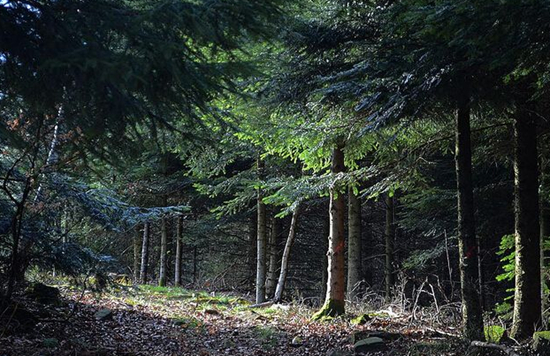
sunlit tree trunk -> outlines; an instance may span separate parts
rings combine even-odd
[[[167,217],[162,217],[161,222],[161,246],[159,262],[159,275],[158,286],[166,286],[167,276],[167,250],[168,240],[167,221]]]
[[[258,188],[257,199],[257,257],[256,280],[256,303],[261,303],[265,301],[266,263],[267,230],[267,220],[266,207],[263,201],[263,192],[261,188]],[[264,172],[265,168],[264,163],[259,157],[257,161],[258,175],[261,181],[264,176]]]
[[[141,284],[146,284],[147,282],[148,263],[149,257],[149,248],[150,228],[150,224],[148,221],[144,224],[141,255],[140,279]]]
[[[328,274],[328,257],[326,253],[328,249],[328,239],[330,232],[330,225],[329,214],[323,217],[323,221],[322,236],[321,235],[323,251],[325,251],[322,257],[322,279],[321,284],[322,282],[321,298],[325,298],[327,290]],[[329,203],[327,200],[326,208],[326,212],[330,211],[329,210]]]
[[[134,282],[137,283],[139,282],[139,275],[140,271],[139,269],[140,265],[140,260],[141,230],[139,225],[137,225],[135,229],[135,232],[133,238],[133,266]]]
[[[175,263],[175,267],[174,286],[180,286],[182,279],[182,264],[183,242],[183,216],[177,216],[176,239],[176,246]]]
[[[385,276],[385,294],[387,298],[391,298],[392,294],[392,289],[394,285],[394,243],[395,235],[394,212],[394,198],[388,194],[385,200],[385,219],[385,266],[384,270]]]
[[[478,247],[475,229],[473,187],[472,174],[470,120],[470,110],[469,97],[464,95],[458,103],[458,108],[456,118],[456,137],[455,156],[457,183],[458,215],[458,236],[462,301],[462,311],[464,327],[464,333],[467,338],[473,340],[483,340],[483,323],[480,297],[478,289],[479,284],[478,267]]]
[[[520,339],[530,337],[541,321],[540,237],[539,214],[537,136],[535,115],[527,108],[519,107],[516,113],[514,125],[515,143],[515,158],[514,162],[515,186],[515,286],[513,320],[511,334],[513,338]]]
[[[299,212],[299,205],[293,213],[291,221],[288,235],[281,260],[281,266],[278,280],[273,301],[277,302],[281,300],[285,285],[288,272],[288,265],[291,249],[295,238],[298,218]]]
[[[330,223],[329,247],[327,252],[328,260],[328,270],[327,291],[323,307],[314,315],[314,319],[319,319],[325,316],[337,316],[345,312],[345,246],[344,218],[345,214],[345,200],[342,192],[338,192],[336,187],[332,187],[330,191],[330,205],[329,209],[330,219]],[[338,146],[333,152],[331,172],[335,174],[340,173],[344,171],[344,156],[343,147]]]
[[[354,192],[350,187],[348,194],[348,262],[347,285],[347,295],[350,300],[356,299],[361,293],[362,262],[361,257],[362,246],[361,213],[361,202],[358,196]]]
[[[271,224],[271,230],[269,242],[269,263],[268,276],[266,284],[266,292],[267,296],[272,296],[275,290],[276,285],[277,281],[277,272],[279,264],[280,256],[280,239],[282,231],[282,220],[275,217],[275,212],[272,217]]]

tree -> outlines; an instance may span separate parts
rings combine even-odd
[[[266,207],[263,201],[263,196],[262,189],[258,187],[257,198],[257,255],[256,278],[256,303],[261,303],[265,301],[266,283],[266,265],[267,247],[267,216]],[[265,165],[261,158],[257,158],[257,164],[258,176],[261,181],[264,177]]]
[[[141,259],[140,280],[141,284],[146,284],[148,279],[147,278],[148,267],[149,257],[149,252],[150,226],[150,222],[145,222],[143,230],[143,234],[141,254]]]
[[[523,338],[531,336],[541,322],[541,314],[540,239],[538,183],[537,134],[536,118],[531,107],[520,103],[516,109],[514,125],[515,149],[514,167],[515,181],[515,251],[515,286],[513,319],[511,336],[517,338]]]
[[[329,208],[330,220],[330,226],[329,245],[327,253],[328,259],[328,271],[327,290],[323,307],[314,315],[314,319],[321,319],[326,316],[334,317],[344,313],[345,309],[345,255],[344,251],[345,243],[344,227],[345,205],[344,196],[335,182],[330,191],[330,204]],[[344,154],[342,146],[337,146],[333,152],[331,172],[336,176],[340,173],[344,172]]]
[[[386,218],[384,235],[385,239],[385,266],[384,270],[385,278],[385,292],[386,298],[391,298],[392,294],[392,289],[394,286],[394,244],[395,234],[394,211],[394,197],[387,193],[385,200],[385,216]]]

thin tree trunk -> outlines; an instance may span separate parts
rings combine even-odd
[[[141,284],[146,284],[147,282],[148,263],[149,257],[149,248],[150,228],[150,224],[151,223],[147,222],[144,224],[141,255],[140,280]]]
[[[270,251],[269,256],[269,267],[268,276],[266,284],[266,292],[268,296],[272,296],[274,293],[277,281],[277,272],[279,264],[280,256],[280,239],[282,231],[282,223],[281,219],[275,217],[275,212],[272,217],[271,231],[270,236],[269,247]]]
[[[162,217],[161,222],[161,246],[159,262],[160,267],[159,268],[159,275],[158,286],[166,286],[167,276],[167,250],[168,238],[167,225],[167,221],[166,217]]]
[[[321,319],[326,316],[336,316],[345,313],[345,250],[345,226],[344,222],[345,208],[345,201],[342,192],[338,192],[336,187],[332,187],[330,191],[330,204],[329,208],[330,220],[330,224],[329,247],[327,252],[328,260],[328,270],[327,291],[323,307],[314,315],[314,319]],[[340,173],[344,171],[344,156],[343,147],[338,146],[333,152],[331,172],[335,174]]]
[[[385,213],[386,217],[385,224],[385,266],[384,270],[385,276],[385,295],[387,299],[391,298],[392,294],[392,289],[395,283],[394,278],[393,263],[394,265],[394,241],[395,235],[394,212],[394,198],[387,194],[385,201]]]
[[[137,283],[139,282],[139,277],[140,269],[139,271],[140,261],[141,230],[139,225],[137,225],[135,231],[133,238],[133,268],[134,282]]]
[[[323,255],[322,266],[322,286],[321,295],[320,299],[325,298],[327,292],[328,274],[328,257],[326,253],[328,249],[328,240],[330,233],[330,220],[328,214],[323,218],[322,241],[322,245],[325,252]],[[330,202],[327,202],[326,209],[327,213],[329,210]]]
[[[257,255],[256,278],[256,303],[261,303],[265,301],[266,262],[267,229],[266,205],[263,202],[263,192],[261,188],[259,188],[257,198]],[[263,179],[264,173],[264,163],[259,157],[257,161],[258,175],[260,180]]]
[[[278,303],[281,299],[285,284],[288,271],[288,264],[292,245],[294,241],[296,233],[297,222],[299,213],[299,207],[298,205],[293,213],[291,221],[288,235],[281,260],[281,265],[280,272],[273,300]]]
[[[521,107],[516,113],[514,128],[516,146],[514,166],[515,178],[515,285],[513,320],[511,337],[518,339],[530,337],[541,321],[541,300],[540,249],[539,204],[538,187],[538,167],[536,122],[534,116],[528,109]]]
[[[254,286],[256,270],[256,266],[257,230],[257,209],[254,209],[253,213],[249,220],[248,229],[248,239],[247,262],[247,274],[246,278],[248,286],[251,288],[255,288]]]
[[[361,257],[362,246],[361,213],[361,202],[358,196],[354,192],[350,187],[348,194],[348,263],[347,286],[347,291],[348,299],[353,300],[359,297],[361,293],[362,262]]]
[[[471,154],[470,111],[469,96],[464,96],[458,104],[456,119],[456,137],[455,156],[457,183],[458,212],[458,235],[462,300],[462,311],[465,336],[471,340],[483,340],[483,322],[479,291],[477,290],[479,285],[478,266],[478,248],[475,229],[473,187]]]
[[[180,286],[182,281],[182,255],[183,249],[182,251],[183,239],[183,216],[179,215],[177,219],[176,238],[176,246],[175,265],[175,269],[174,286]]]

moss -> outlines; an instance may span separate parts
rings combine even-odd
[[[506,330],[502,327],[498,325],[490,325],[484,327],[484,334],[486,342],[499,343],[504,335]]]
[[[372,319],[368,314],[362,314],[351,320],[351,323],[357,325],[362,325],[366,323]]]
[[[550,331],[538,331],[533,334],[533,342],[532,346],[535,351],[541,351],[539,350],[550,348]]]
[[[330,320],[333,318],[343,314],[345,310],[344,305],[344,301],[340,301],[332,299],[328,299],[325,303],[322,308],[313,315],[312,319],[314,320],[323,321]]]

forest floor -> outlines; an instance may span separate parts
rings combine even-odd
[[[45,306],[27,301],[21,301],[25,308],[38,316],[36,324],[23,332],[0,325],[0,356],[59,356],[80,355],[84,356],[183,355],[213,356],[218,355],[306,355],[341,356],[358,354],[377,355],[465,355],[465,347],[458,339],[450,336],[457,331],[451,326],[446,327],[441,325],[436,329],[411,320],[411,315],[400,315],[390,311],[371,313],[364,325],[356,325],[351,322],[352,315],[327,321],[311,321],[314,310],[301,304],[275,305],[265,308],[251,308],[248,300],[236,295],[188,291],[180,288],[164,288],[143,286],[100,295],[68,291],[63,293],[63,302],[55,306]],[[373,335],[381,337],[383,342],[355,351],[353,342]]]

